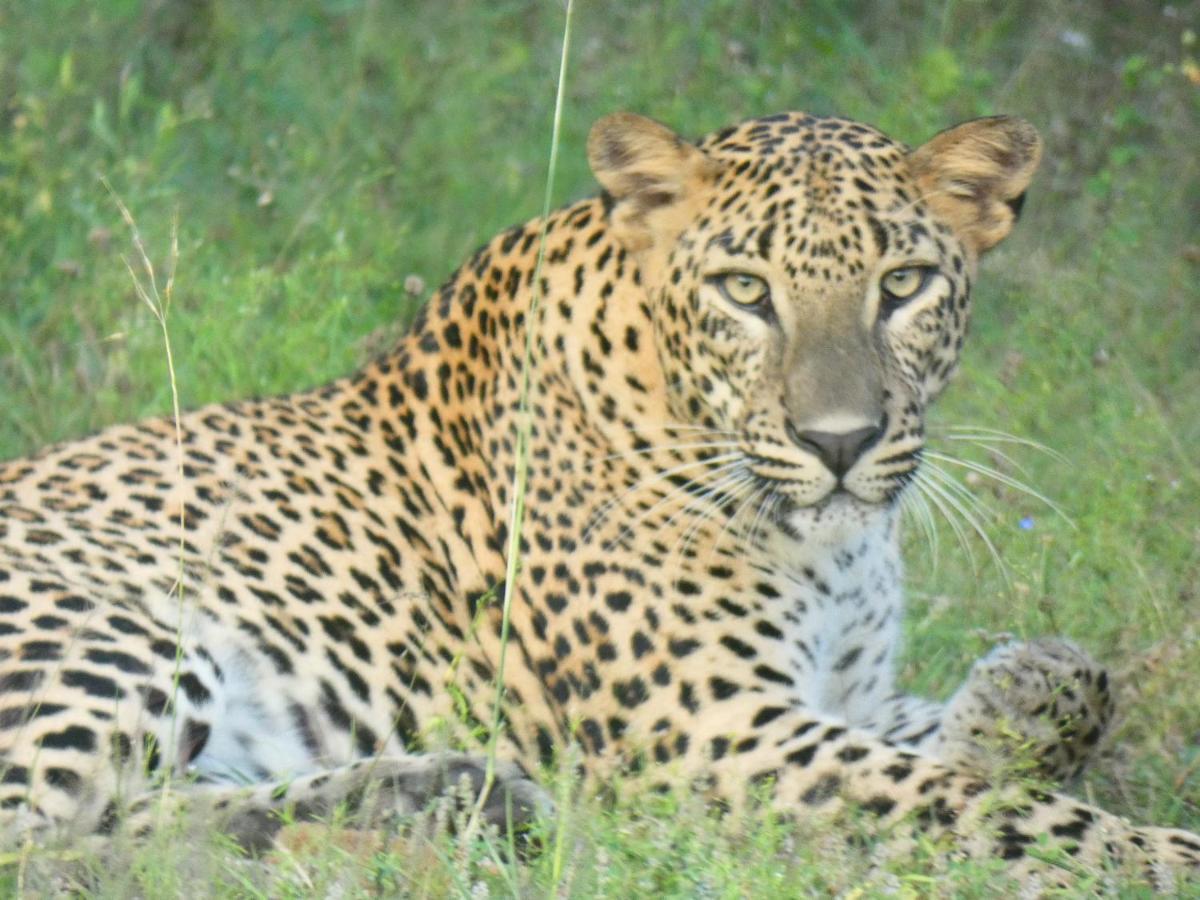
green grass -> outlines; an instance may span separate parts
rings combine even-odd
[[[685,0],[646,5],[579,0],[576,9],[555,203],[593,191],[582,148],[591,121],[618,108],[650,114],[695,135],[745,116],[794,107],[861,118],[913,143],[965,117],[1007,111],[1034,120],[1047,140],[1046,158],[1016,235],[986,261],[962,375],[938,409],[937,421],[994,427],[1053,446],[1067,461],[1015,447],[1023,473],[981,450],[975,457],[1018,475],[1064,507],[1074,528],[1031,497],[983,483],[976,490],[997,512],[988,529],[1010,574],[1007,581],[976,540],[977,572],[944,527],[937,566],[915,528],[910,552],[913,605],[905,678],[915,689],[945,697],[998,634],[1068,633],[1122,673],[1122,720],[1104,758],[1077,791],[1136,820],[1200,829],[1200,452],[1200,174],[1196,4],[1109,6],[1059,2],[809,3]],[[123,260],[132,249],[103,175],[136,216],[157,269],[164,268],[177,215],[180,260],[169,324],[183,405],[307,387],[347,371],[387,342],[474,245],[541,210],[563,16],[556,2],[388,3],[371,0],[161,0],[0,4],[0,459],[125,420],[171,409],[159,324],[136,296]],[[709,819],[685,797],[564,811],[571,836],[560,889],[568,895],[779,896],[854,890],[986,895],[986,867],[953,867],[933,856],[898,862],[886,877],[814,832],[759,816],[745,827]],[[497,864],[485,847],[442,841],[353,858],[332,847],[255,864],[165,839],[90,872],[91,889],[102,895],[241,894],[416,893],[553,893],[551,860]],[[71,887],[54,860],[36,853],[0,875],[34,893]]]

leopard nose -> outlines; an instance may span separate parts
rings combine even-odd
[[[798,447],[816,456],[838,478],[844,476],[861,456],[881,438],[886,428],[886,419],[877,424],[843,432],[836,432],[813,430],[799,430],[791,421],[787,425],[788,435]]]

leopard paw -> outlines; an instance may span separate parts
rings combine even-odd
[[[1076,777],[1092,755],[1111,719],[1114,705],[1106,670],[1076,645],[1059,637],[1002,645],[976,663],[965,683],[946,706],[935,753],[947,762],[995,777],[1018,773],[1058,782]]]

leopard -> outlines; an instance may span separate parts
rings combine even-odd
[[[134,822],[151,829],[156,801],[202,811],[249,851],[271,848],[284,821],[318,820],[347,805],[368,824],[412,815],[462,785],[495,828],[521,828],[552,808],[536,775],[572,747],[588,785],[685,786],[724,808],[760,802],[798,820],[853,812],[878,835],[921,834],[964,857],[999,861],[1015,877],[1066,885],[1069,873],[1125,864],[1161,889],[1200,866],[1200,837],[1179,829],[1142,827],[1068,795],[1062,787],[1090,761],[1114,714],[1108,671],[1066,637],[1007,643],[979,661],[945,704],[904,692],[896,685],[904,604],[900,517],[926,451],[926,414],[959,367],[980,259],[1012,231],[1043,152],[1038,130],[1021,118],[993,115],[948,128],[914,149],[854,120],[790,112],[752,118],[691,141],[634,112],[606,115],[591,127],[586,154],[600,191],[498,234],[447,278],[392,347],[348,376],[298,393],[230,402],[107,429],[0,465],[0,813],[10,834],[106,833]],[[1005,778],[1005,766],[1023,755],[1038,778]]]

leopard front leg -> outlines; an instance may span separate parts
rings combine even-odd
[[[716,795],[733,804],[767,784],[774,808],[802,815],[835,812],[848,806],[865,812],[884,841],[898,840],[906,846],[914,831],[948,841],[954,852],[979,859],[1002,858],[1015,878],[1043,885],[1070,887],[1081,873],[1096,874],[1117,866],[1133,877],[1141,876],[1159,890],[1171,890],[1180,875],[1200,876],[1200,835],[1167,828],[1137,828],[1121,818],[1061,794],[1049,793],[1016,781],[997,787],[977,774],[880,741],[878,737],[795,707],[782,714],[771,702],[761,698],[766,705],[752,704],[737,728],[725,709],[719,719],[724,745],[751,748],[743,752],[725,755],[702,767]]]
[[[285,781],[267,782],[245,787],[201,784],[180,786],[165,796],[157,791],[132,803],[124,825],[136,836],[150,833],[165,816],[177,812],[204,827],[217,827],[250,852],[268,849],[286,822],[325,821],[343,815],[347,829],[391,828],[425,810],[442,797],[451,798],[457,805],[474,804],[485,788],[485,757],[457,751],[360,759],[345,765]],[[548,813],[551,803],[546,793],[515,763],[498,760],[495,779],[482,805],[482,822],[501,830],[523,830]]]

